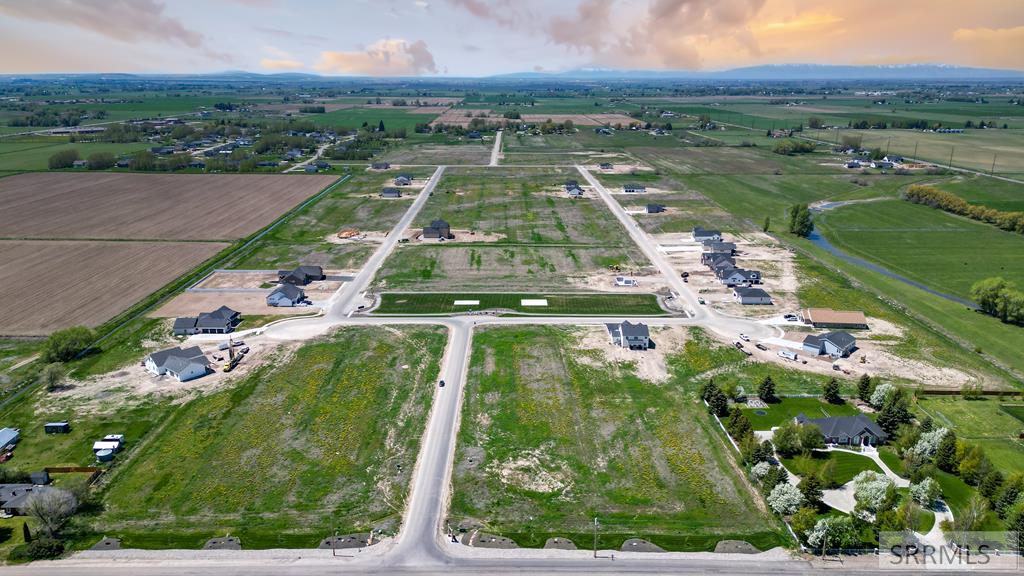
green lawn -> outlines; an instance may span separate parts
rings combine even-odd
[[[381,306],[373,312],[379,314],[445,314],[486,310],[509,310],[514,312],[544,315],[641,315],[662,316],[667,313],[659,306],[655,294],[620,294],[598,293],[559,294],[493,293],[421,293],[385,293],[381,295]],[[547,299],[547,306],[524,306],[520,303],[525,299]],[[455,305],[456,300],[479,301],[474,305]]]
[[[985,397],[975,400],[965,400],[957,396],[949,397],[935,396],[920,398],[916,406],[926,415],[931,415],[937,425],[952,428],[960,438],[974,439],[979,438],[1007,438],[1013,436],[1024,426],[1004,408],[999,398]]]
[[[417,123],[429,123],[438,115],[434,114],[417,114],[401,108],[347,108],[321,114],[310,114],[303,116],[303,119],[311,121],[317,126],[338,127],[353,129],[361,127],[364,123],[375,128],[382,120],[386,130],[406,129],[408,134],[412,134]]]
[[[1001,409],[1023,423],[1024,423],[1024,404],[1002,404]]]
[[[743,408],[744,412],[750,420],[754,430],[768,430],[793,419],[801,412],[809,418],[821,418],[831,416],[849,416],[861,413],[852,404],[846,403],[839,405],[829,404],[818,398],[800,398],[791,397],[782,398],[780,402],[769,404],[767,408]],[[747,391],[751,394],[756,394],[756,383],[755,389]]]
[[[396,530],[427,417],[445,338],[442,329],[405,327],[396,332],[377,328],[349,328],[299,348],[293,355],[265,364],[232,388],[201,397],[176,409],[162,428],[111,481],[103,514],[92,522],[95,532],[120,537],[131,547],[199,546],[205,538],[230,533],[240,536],[246,548],[311,547],[337,528],[341,533],[378,528],[391,532]]]
[[[631,364],[608,362],[599,349],[580,349],[581,331],[601,328],[491,327],[476,332],[456,452],[450,520],[453,525],[481,523],[487,531],[509,536],[521,546],[540,547],[548,536],[568,537],[585,547],[593,517],[600,518],[600,546],[618,548],[627,537],[643,537],[669,550],[711,550],[719,539],[739,538],[764,548],[785,543],[775,518],[759,509],[717,427],[682,380],[674,377],[658,386],[637,377]],[[673,369],[686,359],[678,355],[672,363]]]
[[[889,469],[898,474],[901,474],[903,470],[903,464],[902,460],[893,449],[887,446],[881,446],[878,451],[879,456],[884,463],[889,467]]]
[[[816,451],[808,455],[782,459],[782,463],[789,470],[802,478],[811,475],[819,474],[823,466],[828,462],[834,462],[834,472],[830,479],[830,485],[840,486],[849,482],[859,473],[867,470],[882,473],[881,468],[869,457],[846,452],[820,452]]]
[[[90,154],[102,152],[108,152],[117,156],[149,148],[149,143],[68,143],[66,138],[55,139],[49,138],[43,140],[34,137],[29,142],[0,140],[0,170],[48,170],[48,159],[59,150],[73,149],[77,150],[81,159],[87,159]]]
[[[973,204],[978,204],[1004,211],[1024,211],[1024,185],[1012,182],[981,176],[959,176],[948,181],[938,183],[937,187],[951,192]]]

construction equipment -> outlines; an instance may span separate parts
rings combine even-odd
[[[235,368],[242,358],[242,355],[235,353],[234,344],[229,335],[228,348],[229,358],[227,363],[223,367],[223,372],[227,373]]]

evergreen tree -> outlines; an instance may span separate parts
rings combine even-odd
[[[23,539],[26,544],[31,543],[33,538],[31,531],[27,522],[23,522]]]
[[[931,416],[926,416],[921,422],[919,427],[922,434],[933,431],[934,427],[934,422]]]
[[[758,398],[765,402],[774,402],[776,398],[776,388],[771,376],[766,376],[759,385],[758,388]]]
[[[952,473],[956,472],[957,466],[956,456],[957,448],[957,440],[955,434],[950,430],[941,440],[934,456],[934,460],[935,464],[940,470]]]
[[[709,379],[704,385],[702,385],[700,393],[701,399],[707,402],[710,400],[713,391],[717,389],[717,385],[714,383],[713,379]]]
[[[380,132],[384,132],[385,130],[385,126],[382,119],[381,121],[380,119],[377,131]]]
[[[868,374],[865,373],[859,378],[857,387],[859,399],[865,402],[869,402],[874,388],[871,378]]]
[[[708,401],[710,413],[720,417],[725,417],[728,413],[728,400],[725,394],[721,390],[716,387],[712,392],[709,400]]]
[[[907,398],[906,393],[902,388],[896,388],[894,392],[888,395],[878,415],[877,420],[878,425],[890,435],[896,432],[900,425],[912,421],[912,415],[909,409],[909,402]]]
[[[994,505],[997,501],[1000,489],[1001,489],[1005,480],[1003,474],[998,470],[992,469],[982,478],[977,491]]]
[[[808,474],[803,478],[798,487],[807,502],[815,506],[820,505],[823,494],[821,487],[820,480],[814,474]]]
[[[726,427],[732,437],[737,440],[741,441],[753,436],[753,429],[749,420],[738,406],[734,406],[730,413],[729,420]]]
[[[763,232],[769,232],[771,223],[770,216],[766,216],[764,220],[763,227]]]
[[[824,385],[823,392],[823,397],[826,402],[833,404],[842,404],[843,400],[840,395],[840,389],[838,381],[834,378],[832,378]]]

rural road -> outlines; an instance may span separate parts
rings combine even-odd
[[[296,172],[301,170],[310,163],[318,160],[322,155],[326,149],[334,144],[332,141],[319,146],[314,155],[309,158],[286,169],[284,173]]]
[[[501,149],[502,138],[503,136],[503,131],[499,129],[496,131],[495,142],[491,154],[490,159],[489,166],[494,167],[499,165],[498,162]]]

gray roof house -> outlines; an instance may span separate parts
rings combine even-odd
[[[393,182],[395,186],[407,186],[412,184],[412,177],[408,175],[400,175],[395,177]]]
[[[0,450],[6,449],[15,445],[20,440],[20,429],[6,427],[1,429],[0,430]]]
[[[577,180],[567,180],[564,185],[564,189],[568,192],[574,189],[578,189],[579,185]]]
[[[442,219],[439,219],[432,221],[430,225],[423,228],[422,238],[449,239],[453,239],[454,237],[451,232],[449,223]]]
[[[650,214],[663,213],[665,210],[665,206],[661,204],[654,203],[650,203],[646,205],[646,213]]]
[[[731,254],[735,253],[737,247],[735,243],[718,241],[709,239],[702,241],[704,251],[711,252],[723,252]]]
[[[624,321],[617,324],[607,324],[606,326],[611,337],[612,344],[618,346],[632,350],[647,350],[650,346],[650,335],[648,326],[642,323],[633,324],[628,321]]]
[[[734,299],[741,304],[746,305],[771,305],[772,301],[770,295],[760,288],[740,287],[735,287],[733,291]]]
[[[278,276],[279,282],[296,285],[306,285],[313,281],[324,280],[325,278],[322,267],[310,265],[301,265],[293,270],[278,270]]]
[[[759,271],[749,270],[738,268],[720,269],[716,270],[716,275],[722,283],[727,286],[748,285],[760,283],[761,279],[761,275]]]
[[[841,331],[835,331],[820,335],[810,335],[806,336],[803,342],[803,347],[805,351],[817,355],[827,355],[834,358],[846,357],[856,349],[856,338],[847,332]]]
[[[623,185],[623,193],[646,193],[646,188],[644,185],[635,183],[631,183]]]
[[[721,232],[717,230],[707,230],[699,226],[693,228],[692,233],[693,240],[696,242],[702,242],[705,240],[721,241],[722,237]]]
[[[569,198],[580,198],[584,197],[584,192],[580,187],[577,187],[567,190]]]
[[[387,162],[375,162],[371,164],[371,168],[375,170],[386,170],[390,169],[390,164]]]
[[[735,259],[731,254],[722,252],[703,252],[701,255],[701,263],[710,266],[719,261],[727,261],[732,264],[735,264]]]
[[[288,284],[281,284],[267,296],[266,301],[268,306],[279,307],[292,307],[296,306],[305,300],[305,295],[303,290],[294,285]]]
[[[613,163],[604,162],[599,164],[599,168],[603,170],[609,170],[613,169]]]
[[[222,334],[231,332],[241,320],[240,313],[226,306],[222,306],[211,312],[200,313],[197,317],[177,317],[173,326],[173,335],[206,334]]]
[[[801,413],[796,416],[797,423],[815,425],[820,429],[827,444],[861,445],[877,445],[886,442],[887,435],[875,421],[862,414],[852,416],[830,417],[815,419],[811,419]]]
[[[145,367],[154,374],[159,375],[169,374],[179,381],[183,382],[203,376],[207,373],[210,363],[198,346],[184,349],[177,347],[151,353],[145,360]]]
[[[9,514],[14,515],[22,516],[28,513],[27,505],[29,500],[33,495],[47,492],[55,489],[47,486],[38,486],[31,484],[0,484],[0,510]]]
[[[721,257],[718,257],[713,259],[707,264],[712,271],[717,275],[723,270],[735,268],[735,258],[728,256]]]
[[[394,199],[395,198],[401,198],[402,196],[401,190],[395,187],[386,187],[382,189],[379,195],[382,198]]]

